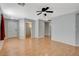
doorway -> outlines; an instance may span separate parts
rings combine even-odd
[[[26,36],[24,37],[28,38],[31,38],[32,36],[32,22],[26,22],[25,24],[25,28]]]
[[[47,38],[51,39],[51,29],[50,22],[45,22],[45,33],[44,31],[45,35],[45,38]]]

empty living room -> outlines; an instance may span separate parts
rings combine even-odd
[[[79,3],[0,3],[0,56],[79,56]]]

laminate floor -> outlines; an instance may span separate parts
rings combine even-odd
[[[11,38],[13,39],[6,39],[4,43],[3,47],[0,51],[0,55],[3,56],[70,56],[74,55],[72,56],[79,55],[79,47],[76,47],[62,43],[57,42],[49,39],[50,38],[37,39],[33,39],[29,38],[23,39]]]

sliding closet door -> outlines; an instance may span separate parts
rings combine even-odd
[[[9,20],[8,23],[8,38],[18,37],[18,22],[16,21]]]

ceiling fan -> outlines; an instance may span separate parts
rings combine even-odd
[[[53,13],[53,11],[48,11],[49,7],[45,7],[47,8],[42,8],[42,10],[40,11],[35,11],[40,13],[36,14],[39,15],[43,13],[41,12],[47,12],[44,14],[44,16],[48,16],[47,15],[46,13]]]

